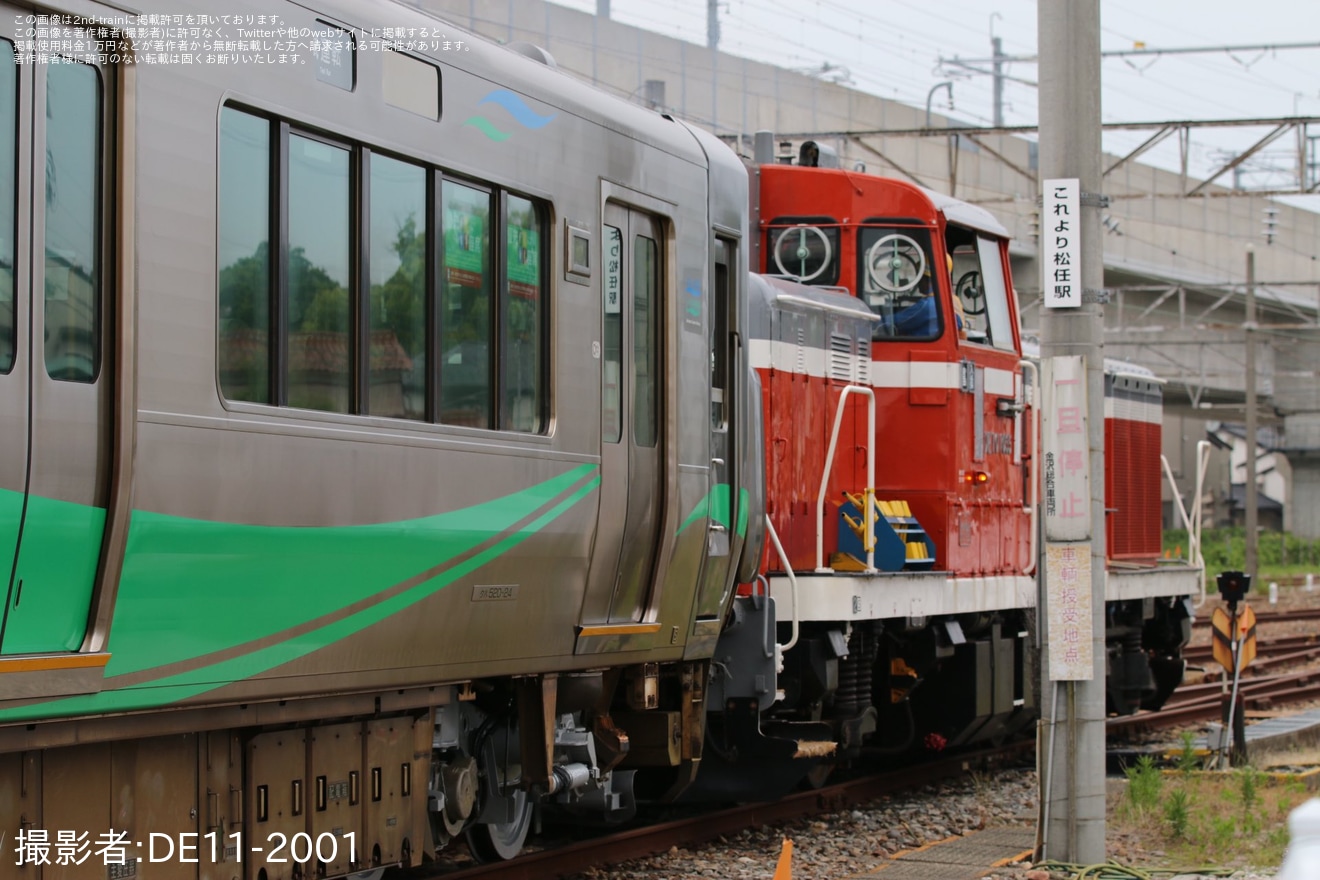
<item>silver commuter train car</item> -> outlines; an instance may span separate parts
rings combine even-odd
[[[0,831],[8,842],[34,831],[122,835],[129,865],[155,834],[201,843],[198,865],[165,860],[153,873],[208,878],[337,876],[419,859],[463,831],[482,857],[509,857],[520,848],[530,814],[529,792],[608,819],[628,814],[635,784],[660,797],[680,792],[701,758],[707,667],[740,564],[749,579],[759,553],[758,394],[744,354],[747,176],[739,160],[711,136],[599,93],[534,59],[478,41],[411,8],[385,2],[237,3],[225,8],[171,1],[132,21],[116,7],[74,0],[51,10],[5,6],[0,30],[0,326],[0,564],[11,572],[0,636]],[[129,45],[127,25],[187,31],[194,63]],[[255,63],[283,26],[319,43],[300,63]],[[381,43],[387,27],[440,35],[435,47]],[[35,25],[60,28],[71,42],[37,47]],[[33,878],[53,867],[5,868]]]

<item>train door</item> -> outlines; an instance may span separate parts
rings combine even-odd
[[[0,36],[0,209],[0,337],[0,529],[0,574],[5,600],[0,621],[0,654],[77,651],[84,640],[101,549],[109,481],[108,419],[111,363],[107,346],[106,231],[101,221],[107,199],[107,84],[104,70],[70,57],[58,63],[17,63],[13,31]],[[0,9],[0,27],[11,28],[25,17]],[[69,25],[69,44],[88,35]]]
[[[592,575],[593,595],[610,594],[606,619],[610,624],[642,621],[650,602],[664,504],[664,375],[664,239],[659,221],[650,215],[607,202],[603,230],[603,307],[601,481],[601,501]]]

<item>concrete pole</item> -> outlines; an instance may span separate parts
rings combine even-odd
[[[1258,529],[1257,458],[1256,452],[1257,418],[1256,320],[1255,305],[1255,257],[1253,245],[1248,244],[1246,255],[1246,299],[1244,320],[1245,352],[1245,397],[1246,403],[1245,426],[1246,441],[1245,500],[1245,553],[1244,572],[1254,577],[1257,573]]]
[[[712,50],[717,50],[719,45],[720,37],[719,6],[719,0],[707,0],[707,28],[708,48]]]
[[[1089,865],[1105,860],[1105,680],[1107,661],[1104,637],[1105,564],[1103,310],[1098,301],[1104,285],[1100,194],[1102,181],[1101,167],[1100,20],[1099,0],[1038,3],[1040,179],[1078,178],[1081,196],[1080,233],[1083,304],[1076,308],[1044,309],[1041,316],[1042,357],[1080,355],[1085,359],[1091,504],[1092,680],[1051,684],[1048,672],[1048,652],[1042,650],[1042,681],[1044,718],[1056,713],[1061,722],[1043,799],[1048,805],[1047,845],[1049,857]]]
[[[1003,127],[1004,123],[1003,110],[1003,89],[1004,85],[1003,64],[1004,54],[1002,50],[1002,38],[992,37],[993,91],[993,123],[995,127]]]

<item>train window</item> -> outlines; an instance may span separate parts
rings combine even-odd
[[[501,427],[517,431],[537,433],[544,429],[544,340],[545,330],[543,220],[537,205],[530,200],[510,194],[504,200],[505,252],[505,274],[501,307]]]
[[[287,205],[287,249],[284,268],[287,287],[286,373],[287,403],[292,407],[347,413],[350,406],[352,352],[350,342],[349,256],[352,245],[349,208],[350,180],[350,153],[348,148],[297,134],[288,137]]]
[[[604,228],[604,281],[602,287],[604,314],[604,335],[602,377],[602,441],[617,444],[622,437],[621,414],[622,315],[623,282],[622,269],[622,231],[607,224]]]
[[[15,112],[8,112],[0,120],[0,373],[9,373],[14,366],[16,341],[15,310],[17,205],[16,198],[17,176],[16,154],[17,134]],[[17,69],[13,43],[0,39],[0,107],[17,108]]]
[[[873,332],[874,339],[935,339],[942,331],[941,310],[928,230],[921,227],[867,226],[858,229],[858,270],[860,299],[880,318]]]
[[[370,338],[369,357],[368,412],[373,415],[422,419],[426,417],[427,310],[426,306],[427,170],[422,167],[375,154],[370,156],[368,254]]]
[[[657,244],[653,239],[643,236],[635,236],[633,250],[633,282],[634,386],[634,440],[639,447],[655,447],[657,440],[659,400],[657,396],[658,381],[657,366],[659,343],[658,297],[660,292]]]
[[[837,283],[839,276],[839,230],[835,219],[828,217],[780,217],[771,221],[767,242],[767,273],[789,276],[811,285],[832,285]]]
[[[718,236],[714,240],[715,254],[711,338],[711,426],[713,430],[724,430],[727,426],[727,407],[731,397],[729,366],[728,310],[730,299],[733,267],[736,263],[736,252],[734,243]]]
[[[384,101],[388,104],[433,120],[439,120],[441,111],[440,94],[440,71],[435,66],[407,55],[387,49],[382,53],[383,61],[382,84]]]
[[[223,393],[231,400],[270,403],[270,193],[270,162],[271,122],[227,107],[221,113],[219,158],[220,163],[218,259],[219,271],[218,296],[218,346],[220,382]]]
[[[314,55],[316,69],[315,73],[318,80],[348,91],[353,91],[355,84],[355,39],[353,34],[324,21],[318,21],[319,28],[313,33]]]
[[[978,234],[977,244],[981,267],[984,274],[984,289],[991,341],[996,348],[1012,351],[1015,347],[1012,331],[1012,319],[999,240]]]
[[[440,361],[439,418],[442,423],[484,428],[493,427],[492,391],[492,301],[490,220],[491,194],[487,191],[446,179],[441,185],[444,239],[440,291]]]
[[[45,229],[45,368],[52,379],[85,383],[96,380],[100,355],[99,332],[100,264],[98,238],[100,234],[99,212],[101,111],[101,87],[98,71],[88,64],[65,62],[47,65],[46,108]]]
[[[966,228],[950,225],[946,231],[946,246],[951,258],[951,281],[963,325],[963,338],[972,343],[987,345],[1006,350],[1015,350],[1003,263],[999,250],[999,241]]]

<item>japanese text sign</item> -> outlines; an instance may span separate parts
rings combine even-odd
[[[1091,538],[1091,510],[1089,442],[1085,361],[1080,355],[1044,358],[1042,365],[1042,388],[1044,395],[1042,414],[1042,459],[1041,486],[1046,539],[1056,541],[1082,541]]]
[[[1082,301],[1080,214],[1079,179],[1048,179],[1043,182],[1042,214],[1040,223],[1042,287],[1045,308],[1081,307]]]
[[[1084,681],[1093,679],[1091,548],[1090,541],[1073,544],[1046,543],[1046,589],[1047,621],[1046,638],[1048,651],[1049,681]]]

